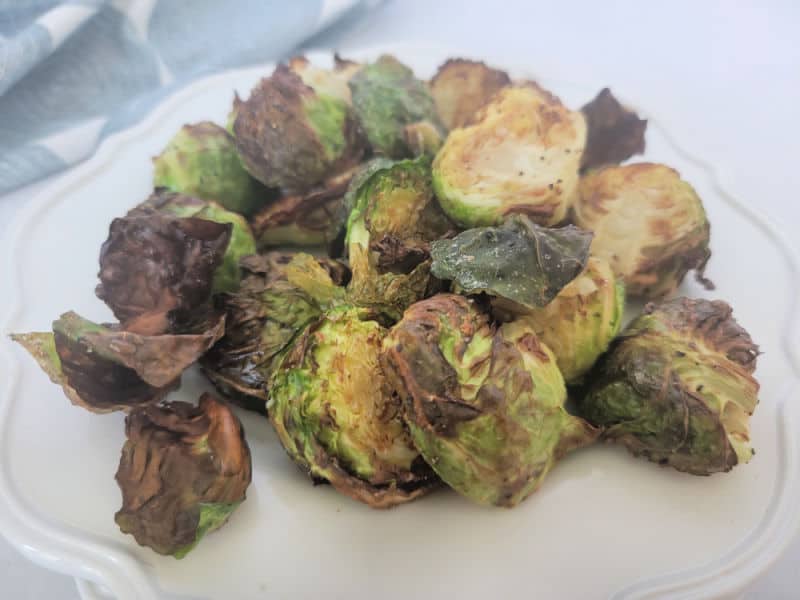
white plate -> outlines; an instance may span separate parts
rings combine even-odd
[[[183,561],[156,555],[118,532],[112,517],[122,501],[113,477],[124,438],[122,414],[95,416],[72,406],[23,351],[4,339],[0,346],[0,523],[3,533],[28,556],[46,566],[102,584],[122,600],[169,596],[226,598],[462,598],[527,597],[600,598],[706,597],[734,593],[763,571],[787,544],[796,528],[800,503],[800,414],[794,396],[800,381],[800,359],[790,341],[798,339],[796,291],[800,262],[769,223],[724,191],[711,170],[669,139],[669,125],[657,119],[656,107],[639,107],[650,120],[645,158],[674,165],[699,190],[712,223],[712,258],[707,273],[718,285],[711,295],[687,281],[683,294],[729,299],[737,317],[762,347],[757,375],[762,384],[761,402],[752,420],[752,437],[758,453],[750,464],[710,478],[692,477],[633,458],[620,447],[596,446],[573,453],[560,463],[539,491],[515,510],[480,508],[447,490],[390,511],[375,511],[337,494],[331,487],[314,487],[286,457],[265,419],[242,413],[255,463],[248,499],[223,529],[209,537]],[[108,140],[94,157],[60,185],[32,202],[15,226],[5,256],[14,275],[7,289],[13,308],[4,320],[4,332],[46,329],[61,312],[72,309],[94,320],[111,319],[110,311],[94,296],[98,252],[111,220],[147,196],[150,189],[150,161],[182,123],[206,119],[224,122],[234,88],[246,94],[254,82],[272,68],[236,70],[200,81],[167,100],[141,124]],[[393,51],[425,78],[452,52],[439,48],[403,46],[356,52],[353,58],[372,59],[381,51]],[[602,81],[579,86],[508,65],[515,76],[534,75],[575,108],[593,96]],[[197,373],[189,372],[177,397],[196,396],[205,384]],[[331,57],[316,53],[311,59],[324,63]]]

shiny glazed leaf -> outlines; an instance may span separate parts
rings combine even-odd
[[[439,279],[452,280],[458,291],[468,294],[484,293],[506,300],[523,309],[531,309],[544,306],[556,297],[559,291],[582,271],[588,258],[591,233],[572,226],[556,229],[541,228],[524,216],[514,215],[499,227],[485,227],[466,230],[453,238],[433,242],[431,249],[433,275]]]

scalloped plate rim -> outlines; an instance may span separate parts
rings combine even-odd
[[[768,568],[791,542],[800,524],[800,513],[792,508],[800,502],[800,477],[797,466],[800,447],[800,407],[785,399],[777,409],[780,455],[783,478],[778,480],[768,513],[754,530],[727,553],[701,566],[634,582],[614,593],[612,598],[635,599],[675,596],[695,598],[733,593],[744,588]],[[4,452],[0,452],[0,512],[1,531],[17,549],[37,564],[76,577],[82,594],[87,588],[80,580],[95,582],[113,591],[120,599],[156,597],[158,589],[142,564],[127,553],[64,525],[51,523],[46,516],[34,514],[14,491]],[[213,85],[236,75],[269,69],[274,63],[229,70],[194,81],[166,98],[137,124],[106,139],[92,157],[62,176],[19,211],[2,243],[8,270],[12,277],[9,309],[0,321],[0,332],[7,335],[9,326],[21,312],[21,274],[16,265],[16,256],[24,241],[24,234],[41,213],[57,202],[64,191],[93,176],[128,143],[146,134],[182,102]],[[716,170],[687,151],[668,134],[669,128],[648,109],[647,117],[678,153],[701,168],[727,205],[757,227],[775,246],[790,272],[792,297],[780,342],[794,377],[785,383],[784,390],[800,383],[800,352],[791,342],[798,337],[800,305],[797,294],[800,287],[800,256],[781,229],[764,216],[746,206],[727,191]],[[0,368],[5,370],[0,396],[0,445],[3,441],[19,377],[19,364],[4,334],[0,347]],[[386,45],[346,49],[354,54],[372,56],[387,52],[402,54],[403,50],[418,52],[427,48],[443,54],[469,56],[469,52],[426,43],[393,43]],[[505,60],[497,61],[523,73],[531,69]],[[330,56],[331,50],[315,50],[306,53]],[[563,78],[547,77],[542,79],[565,82]]]

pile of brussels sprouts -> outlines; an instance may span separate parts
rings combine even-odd
[[[513,507],[537,489],[561,456],[602,439],[620,442],[634,454],[697,476],[726,471],[752,457],[747,424],[757,402],[758,383],[753,377],[758,350],[725,302],[672,296],[690,269],[710,288],[702,273],[709,257],[709,224],[700,198],[677,171],[661,164],[619,164],[644,150],[646,123],[605,90],[577,112],[533,81],[512,81],[506,73],[471,60],[449,59],[427,83],[391,55],[367,65],[340,59],[328,71],[297,57],[260,81],[245,100],[236,97],[226,127],[208,122],[184,126],[154,160],[154,193],[112,224],[100,254],[98,294],[119,322],[99,325],[69,311],[53,323],[52,332],[14,335],[73,403],[94,412],[126,411],[126,440],[116,477],[124,499],[115,519],[122,531],[159,553],[182,557],[207,533],[222,525],[244,498],[251,478],[250,452],[231,403],[265,414],[290,458],[316,482],[326,482],[347,496],[381,509],[413,500],[444,484],[479,504]],[[188,367],[198,362],[225,401],[205,393],[196,405],[168,399]],[[654,300],[622,330],[625,296]]]

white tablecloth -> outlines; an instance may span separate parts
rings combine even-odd
[[[474,55],[515,56],[535,67],[538,60],[559,65],[568,80],[580,81],[588,72],[647,106],[649,98],[668,96],[678,115],[693,107],[692,118],[673,123],[674,134],[722,172],[736,195],[756,203],[766,215],[786,229],[800,225],[800,169],[796,163],[800,154],[800,65],[800,4],[792,0],[751,2],[678,0],[667,2],[567,2],[451,0],[395,0],[362,21],[345,24],[318,38],[315,45],[343,47],[407,41],[436,42],[470,49]],[[0,597],[18,600],[38,599],[57,600],[78,598],[74,583],[65,576],[48,573],[27,562],[0,538]],[[750,599],[786,600],[800,598],[800,540],[744,596]],[[0,236],[18,208],[42,186],[38,184],[0,199]],[[669,104],[661,101],[658,109],[669,119]]]

